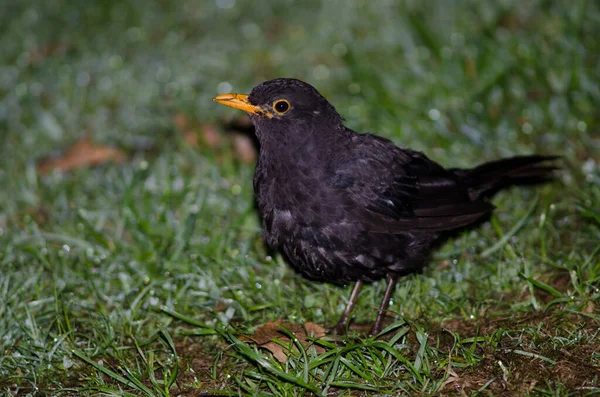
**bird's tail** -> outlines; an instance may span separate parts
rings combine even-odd
[[[559,156],[548,156],[532,155],[530,156],[518,156],[485,163],[472,169],[452,169],[453,172],[459,176],[468,189],[472,200],[493,194],[500,189],[507,186],[517,184],[539,183],[551,179],[553,172],[561,167],[548,163],[559,158]]]

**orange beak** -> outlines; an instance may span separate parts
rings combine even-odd
[[[219,95],[213,98],[213,101],[224,105],[230,107],[242,110],[248,113],[256,115],[266,115],[272,117],[269,113],[265,111],[261,108],[250,103],[248,95],[242,94],[237,94],[231,93],[229,94],[225,94]]]

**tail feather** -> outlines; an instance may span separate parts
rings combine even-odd
[[[556,160],[561,156],[548,156],[532,155],[530,156],[518,156],[494,161],[482,164],[472,169],[453,169],[452,171],[460,177],[468,189],[472,200],[477,199],[483,196],[494,194],[497,190],[509,185],[541,182],[550,179],[555,171],[561,168],[555,165],[543,164]]]

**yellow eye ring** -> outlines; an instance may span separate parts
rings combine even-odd
[[[281,115],[286,113],[291,109],[291,105],[288,101],[284,99],[276,100],[273,104],[273,109],[277,114]]]

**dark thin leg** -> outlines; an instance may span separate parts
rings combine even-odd
[[[346,333],[347,323],[348,325],[348,319],[354,307],[360,291],[363,284],[363,280],[358,280],[355,285],[348,302],[345,310],[341,317],[335,326],[327,330],[328,333],[333,333],[342,335]]]
[[[383,321],[384,316],[387,309],[396,283],[399,277],[398,275],[387,275],[387,284],[383,300],[378,311],[378,315],[374,324],[369,333],[369,336],[373,336],[378,334],[381,332]]]

